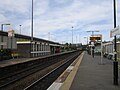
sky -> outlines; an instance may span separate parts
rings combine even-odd
[[[34,1],[33,6],[34,4],[33,16],[34,14],[33,25],[34,25],[33,30],[34,34],[33,32],[34,37],[35,37],[52,41],[62,43],[72,43],[72,30],[73,32],[73,43],[81,43],[86,44],[88,39],[83,37],[87,37],[89,38],[92,33],[86,31],[100,31],[98,32],[94,32],[94,34],[102,34],[103,40],[104,41],[108,41],[113,39],[114,38],[110,38],[110,32],[114,27],[114,23],[113,16],[114,18],[113,11],[113,0],[33,0]],[[31,36],[31,6],[32,0],[5,0],[1,0],[0,5],[0,24],[10,23],[12,25],[6,26],[4,26],[4,31],[7,31],[11,29],[15,30],[15,33]],[[120,25],[120,0],[116,0],[117,4],[117,26]]]

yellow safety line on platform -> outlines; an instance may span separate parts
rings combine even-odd
[[[118,69],[120,69],[120,65],[118,65]]]
[[[84,52],[76,59],[79,59],[76,64],[72,71],[71,72],[68,76],[64,83],[60,88],[60,90],[69,90],[72,83],[76,74],[78,69],[83,57],[84,53]]]
[[[120,58],[117,58],[117,60],[120,60]]]

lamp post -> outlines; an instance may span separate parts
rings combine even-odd
[[[50,36],[51,36],[50,32],[48,32],[48,40],[50,40]]]
[[[72,46],[73,44],[73,29],[74,27],[72,25]]]
[[[23,25],[19,25],[20,27],[20,35],[21,33],[21,26]]]
[[[113,69],[113,74],[114,78],[113,76],[114,81],[114,85],[118,85],[118,66],[117,55],[117,51],[116,40],[116,36],[114,36],[114,56]],[[116,0],[113,0],[114,14],[114,28],[116,28]]]
[[[88,44],[88,37],[83,37],[87,39],[87,46]]]
[[[9,24],[1,24],[1,30],[3,33],[3,26],[6,25],[11,25]],[[3,44],[3,36],[1,36],[1,41]],[[1,51],[3,49],[3,45],[1,45]],[[1,56],[1,61],[3,58],[3,56]]]
[[[1,31],[3,31],[3,26],[6,25],[11,25],[9,24],[1,24]]]
[[[77,35],[76,38],[76,46],[75,44],[76,48],[76,50],[78,45],[77,40]]]
[[[80,34],[79,35],[79,43],[81,43]]]
[[[33,43],[32,45],[33,39],[33,0],[32,1],[32,5],[31,9],[32,7],[31,14],[31,38],[30,51],[30,57],[32,57],[32,53],[31,53],[33,49]]]
[[[32,10],[31,23],[31,41],[33,41],[33,0],[32,1]]]
[[[9,24],[1,24],[1,31],[3,31],[3,26],[6,25],[11,25]],[[3,36],[1,36],[1,42],[3,42]],[[1,46],[1,49],[3,49],[3,46]]]

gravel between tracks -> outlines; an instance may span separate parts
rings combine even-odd
[[[58,66],[65,61],[63,60],[59,62],[44,69],[29,76],[23,79],[18,82],[17,82],[10,86],[8,86],[0,90],[22,90],[27,86],[31,84],[33,82],[41,77],[48,72],[49,72],[53,69]]]

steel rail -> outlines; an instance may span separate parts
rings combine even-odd
[[[66,60],[66,62],[65,62],[54,69],[45,75],[34,82],[25,88],[23,89],[25,90],[29,90],[35,86],[35,85],[43,80],[56,71],[60,68],[62,67],[72,60],[76,59],[79,54],[76,54],[76,55],[68,57]]]

